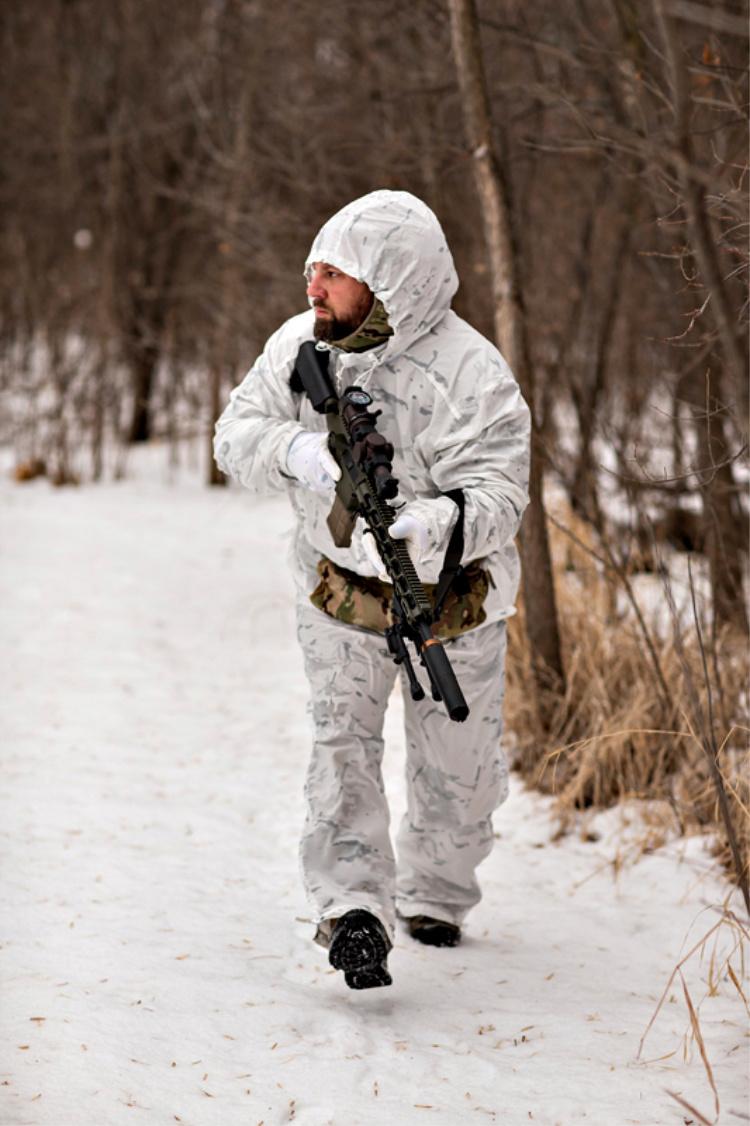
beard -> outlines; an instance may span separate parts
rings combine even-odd
[[[314,325],[314,338],[320,341],[333,342],[344,339],[349,336],[359,328],[367,317],[372,307],[373,298],[371,293],[365,293],[356,307],[345,317],[332,316],[328,319],[316,318]],[[313,302],[313,307],[326,307],[324,301]]]

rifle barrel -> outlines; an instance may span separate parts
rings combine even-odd
[[[420,653],[431,679],[438,691],[452,721],[463,722],[469,714],[469,709],[441,640],[432,636],[428,626],[422,626],[420,630],[422,641]]]

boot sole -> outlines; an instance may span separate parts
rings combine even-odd
[[[361,990],[392,985],[392,979],[385,962],[378,966],[371,966],[361,970],[344,972],[345,981],[348,987],[355,990]]]
[[[372,988],[393,983],[386,965],[390,944],[382,924],[368,912],[358,909],[347,913],[337,922],[332,935],[329,950],[329,963],[334,969],[343,971],[347,985],[354,989]]]

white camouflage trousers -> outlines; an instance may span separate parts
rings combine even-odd
[[[396,837],[397,863],[389,832],[390,816],[381,774],[384,712],[399,671],[381,635],[336,621],[309,604],[298,605],[298,633],[311,690],[310,712],[315,740],[305,786],[307,814],[299,850],[305,891],[318,916],[319,940],[325,941],[331,920],[356,907],[375,913],[394,938],[396,912],[404,918],[422,914],[459,924],[481,895],[475,872],[494,844],[491,814],[508,796],[508,768],[500,745],[505,677],[506,624],[501,621],[473,629],[445,646],[471,713],[463,724],[450,721],[443,705],[432,700],[426,675],[410,645],[415,670],[427,697],[414,703],[401,671],[405,713],[407,809]]]

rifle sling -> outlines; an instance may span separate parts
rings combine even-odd
[[[440,618],[445,600],[451,587],[459,598],[469,593],[470,587],[465,571],[461,563],[464,547],[464,518],[465,498],[462,488],[444,492],[457,506],[460,513],[453,529],[435,591],[434,613],[435,621]]]

